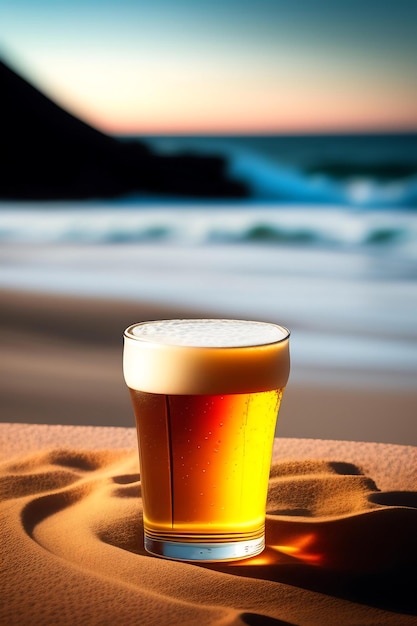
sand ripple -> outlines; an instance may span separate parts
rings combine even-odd
[[[267,547],[263,555],[231,564],[196,565],[162,560],[146,554],[143,547],[141,488],[136,452],[132,450],[81,451],[76,449],[62,449],[33,454],[17,462],[4,463],[0,468],[1,521],[4,538],[0,624],[129,624],[247,626],[291,624],[415,624],[417,611],[411,581],[417,562],[417,492],[380,492],[376,484],[354,464],[329,460],[274,463],[271,472],[267,520]]]

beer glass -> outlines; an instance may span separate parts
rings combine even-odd
[[[289,376],[289,331],[279,325],[245,320],[185,319],[145,322],[132,325],[124,333],[124,377],[130,392],[137,427],[143,512],[145,549],[150,553],[172,559],[206,562],[241,559],[258,554],[264,549],[265,511],[273,442],[280,401]]]

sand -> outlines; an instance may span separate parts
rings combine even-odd
[[[305,625],[405,625],[417,623],[417,605],[414,580],[417,558],[417,447],[393,444],[417,444],[415,424],[417,390],[353,386],[343,372],[314,371],[315,381],[289,384],[279,417],[269,488],[266,550],[258,558],[226,564],[198,565],[163,560],[144,553],[139,467],[133,417],[121,370],[122,330],[136,320],[203,316],[204,312],[164,308],[158,305],[9,291],[0,291],[0,563],[0,625],[175,625],[252,626]],[[381,425],[375,430],[375,414]]]
[[[417,449],[409,446],[283,438],[275,441],[267,510],[267,548],[261,556],[229,564],[196,565],[160,559],[144,553],[139,469],[134,429],[13,424],[0,424],[0,452],[1,578],[0,623],[7,625],[113,624],[250,626],[287,624],[308,625],[409,625],[417,623],[417,604],[413,574],[417,563]]]
[[[132,302],[4,290],[0,290],[0,422],[113,426],[129,427],[134,425],[129,399],[122,376],[121,358],[122,350],[122,332],[130,324],[141,320],[177,317],[205,317],[205,311],[187,310],[143,302]],[[406,385],[401,388],[391,385],[389,372],[379,380],[370,372],[352,372],[338,368],[303,368],[293,360],[291,367],[290,381],[281,408],[277,431],[277,436],[393,443],[417,446],[415,419],[417,412],[417,386]],[[294,337],[298,328],[291,328]],[[398,374],[391,379],[398,381]]]

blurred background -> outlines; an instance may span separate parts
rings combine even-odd
[[[376,441],[417,445],[417,39],[415,35],[417,4],[412,0],[313,1],[266,0],[156,1],[147,3],[119,0],[27,1],[0,4],[1,155],[0,160],[0,421],[134,426],[121,369],[122,329],[141,319],[200,316],[250,318],[282,323],[292,331],[292,371],[277,430],[279,436]]]

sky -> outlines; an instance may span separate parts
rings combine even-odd
[[[142,0],[0,0],[0,57],[65,108],[103,131],[115,134],[284,133],[386,131],[417,131],[417,0],[153,0],[149,3]]]

